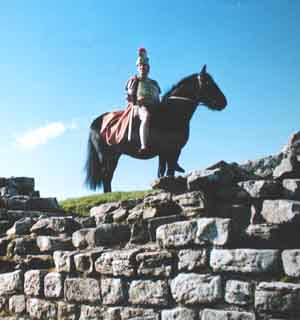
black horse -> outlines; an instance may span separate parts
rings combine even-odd
[[[138,131],[139,125],[139,121],[135,120],[132,129],[132,139],[128,141],[127,136],[122,140],[120,144],[112,145],[108,145],[100,135],[103,114],[93,121],[90,128],[90,134],[88,144],[88,155],[86,165],[86,185],[90,188],[95,190],[102,185],[104,192],[111,192],[111,182],[120,157],[123,153],[132,157],[140,159],[149,159],[159,155],[159,165],[158,176],[164,176],[167,166],[167,176],[174,176],[178,160],[181,150],[187,142],[189,137],[189,124],[192,116],[199,104],[202,104],[213,110],[221,110],[225,108],[227,104],[226,98],[213,79],[206,71],[206,66],[204,66],[200,73],[193,74],[183,79],[174,86],[164,95],[160,104],[151,112],[150,134],[149,138],[150,152],[146,155],[141,155],[137,152],[140,146],[140,140]]]

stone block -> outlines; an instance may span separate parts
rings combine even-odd
[[[103,307],[98,306],[82,305],[81,304],[81,309],[80,316],[79,320],[97,320],[99,319],[103,320],[108,318],[104,317],[104,312]],[[117,317],[116,319],[118,319]]]
[[[127,250],[117,250],[105,252],[95,261],[95,270],[103,275],[124,276],[130,277],[136,275],[135,259],[136,255],[140,252],[140,249],[129,249]]]
[[[284,250],[282,253],[282,259],[284,271],[287,276],[294,277],[300,277],[300,249],[296,249],[294,250]]]
[[[76,304],[73,304],[67,303],[63,301],[59,301],[57,304],[57,320],[78,320],[80,313],[80,306]]]
[[[241,305],[241,306],[248,305],[252,302],[253,290],[252,286],[249,282],[236,280],[229,280],[226,282],[225,295],[225,301],[230,304]]]
[[[130,229],[129,225],[123,224],[111,223],[108,223],[104,224],[99,224],[95,230],[95,246],[103,246],[107,245],[108,246],[112,245],[125,243],[129,241],[130,237]]]
[[[6,232],[7,235],[11,237],[13,237],[21,235],[25,235],[30,233],[30,229],[35,222],[35,220],[29,217],[24,217],[15,222],[13,226],[8,230]]]
[[[123,280],[119,278],[102,278],[101,283],[101,297],[102,295],[103,304],[108,305],[113,305],[122,304],[125,302],[126,292],[125,284]]]
[[[171,292],[173,297],[176,302],[181,304],[188,305],[202,304],[213,303],[217,302],[223,298],[222,283],[220,276],[215,276],[207,274],[186,273],[181,273],[171,281]]]
[[[14,294],[23,293],[23,271],[19,270],[17,271],[1,274],[0,275],[0,296],[12,295]]]
[[[93,272],[94,270],[94,263],[97,258],[103,253],[103,249],[99,248],[100,249],[89,250],[85,252],[76,254],[74,257],[74,261],[76,270],[85,274],[89,274]]]
[[[166,250],[157,249],[157,250],[150,251],[144,252],[137,254],[136,259],[138,266],[138,274],[140,275],[158,277],[158,276],[162,277],[166,277],[170,276],[172,272],[173,258],[172,253]]]
[[[53,197],[43,198],[32,196],[29,200],[27,204],[27,206],[29,210],[38,210],[43,211],[59,209],[59,205],[57,199]]]
[[[20,268],[24,270],[39,269],[49,269],[54,267],[54,263],[53,256],[51,255],[27,255],[23,256],[14,256],[14,261],[18,264]]]
[[[43,218],[41,219],[32,226],[31,231],[37,234],[44,235],[58,235],[63,233],[68,234],[70,234],[77,230],[81,227],[79,223],[75,221],[72,217],[68,217],[64,216],[66,217],[51,217]]]
[[[283,190],[283,194],[284,198],[294,200],[300,200],[300,179],[284,179],[282,182]]]
[[[218,272],[223,271],[243,273],[254,273],[258,274],[267,273],[273,273],[280,272],[280,257],[279,250],[271,250],[265,249],[260,250],[252,249],[235,249],[231,250],[221,249],[212,249],[210,257],[210,265],[213,270]]]
[[[65,300],[72,302],[77,302],[84,303],[82,302],[95,303],[101,303],[100,288],[99,282],[95,279],[91,278],[67,278],[64,283],[64,292]]]
[[[55,303],[40,299],[36,298],[29,298],[28,300],[27,298],[26,306],[27,312],[31,318],[32,319],[42,319],[53,320],[57,320],[57,307]]]
[[[160,226],[177,222],[184,220],[184,217],[180,215],[170,215],[172,216],[160,217],[150,219],[149,218],[147,222],[148,224],[148,230],[150,237],[151,241],[156,241],[156,231]]]
[[[77,231],[72,234],[72,240],[73,246],[80,249],[84,249],[88,247],[94,247],[95,245],[95,232],[96,228],[84,228]]]
[[[271,313],[279,312],[283,313],[288,312],[300,312],[300,284],[287,283],[279,282],[262,282],[256,287],[255,294],[255,309],[259,311],[268,312],[273,312]]]
[[[154,181],[151,185],[152,189],[156,189],[163,190],[167,192],[177,193],[179,192],[183,192],[187,191],[187,178],[180,176],[174,177],[164,176]]]
[[[194,221],[185,221],[173,223],[161,226],[157,229],[156,236],[157,242],[161,247],[165,248],[180,247],[188,245],[194,243],[196,237],[197,229],[197,221],[193,220]]]
[[[227,244],[229,240],[231,228],[230,223],[231,219],[213,218],[201,218],[197,220],[197,230],[195,242],[196,244],[205,245],[223,246]]]
[[[154,281],[150,280],[135,280],[130,283],[129,292],[129,303],[137,305],[144,305],[164,306],[168,304],[169,296],[169,288],[167,282],[162,280],[158,280]]]
[[[43,297],[44,293],[44,279],[47,273],[47,271],[43,270],[32,270],[25,272],[24,279],[24,293],[29,296],[42,297]]]
[[[108,320],[159,320],[159,314],[152,309],[151,308],[131,307],[108,307],[104,313],[103,315],[103,319]]]
[[[27,237],[22,237],[11,241],[8,245],[7,248],[7,254],[8,256],[21,255],[34,254],[38,254],[39,252],[39,248],[38,248],[36,243],[36,239]]]
[[[61,273],[55,272],[49,272],[44,278],[44,293],[45,297],[52,298],[58,298],[63,297],[63,289],[64,277]]]
[[[178,262],[178,269],[181,271],[192,271],[200,269],[206,268],[208,264],[207,251],[206,249],[200,249],[198,250],[190,249],[179,250],[178,257],[179,261]]]
[[[280,199],[282,200],[265,200],[262,207],[261,214],[268,223],[273,224],[279,224],[288,222],[292,222],[296,220],[296,218],[298,222],[300,218],[300,201],[286,200]]]
[[[50,236],[38,236],[37,239],[37,245],[39,248],[41,252],[51,252],[60,250],[61,251],[66,250],[70,250],[74,249],[71,238],[66,238]]]
[[[256,320],[255,314],[254,313],[238,311],[224,310],[204,309],[204,310],[200,312],[200,320],[227,320]]]
[[[177,203],[178,203],[182,210],[181,214],[186,217],[191,217],[202,216],[208,213],[208,202],[207,195],[202,191],[192,191],[194,192],[190,192],[178,195],[173,197],[173,200]]]
[[[26,309],[25,295],[15,295],[11,297],[10,296],[9,303],[9,310],[11,313],[19,315],[25,313]]]
[[[53,255],[55,267],[57,272],[73,272],[75,269],[74,260],[74,256],[79,252],[77,251],[55,251]]]
[[[161,320],[196,320],[196,314],[195,310],[190,309],[182,307],[177,307],[177,308],[169,310],[162,310],[161,315]]]
[[[247,181],[239,182],[238,185],[242,188],[248,193],[251,198],[260,199],[273,199],[280,198],[282,194],[282,187],[279,181],[273,180],[249,180]]]

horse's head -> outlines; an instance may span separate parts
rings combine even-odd
[[[205,105],[209,108],[215,110],[221,110],[225,108],[227,104],[227,101],[225,96],[213,79],[211,75],[206,71],[206,65],[204,65],[200,73],[195,75],[194,83],[195,89],[195,97],[199,103],[203,103]]]

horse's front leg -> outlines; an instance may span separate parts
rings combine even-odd
[[[164,156],[160,154],[158,157],[159,159],[158,174],[158,178],[163,177],[165,175],[166,167],[166,160]]]
[[[178,167],[178,160],[181,150],[177,150],[179,151],[174,151],[173,153],[169,153],[167,159],[167,163],[168,167],[167,172],[167,176],[172,177],[176,176],[175,175],[175,172]],[[182,170],[184,170],[181,167],[179,168]]]

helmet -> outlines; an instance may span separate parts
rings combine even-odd
[[[138,57],[136,61],[136,65],[143,64],[149,65],[149,59],[147,55],[147,52],[145,48],[139,48],[138,51]]]

